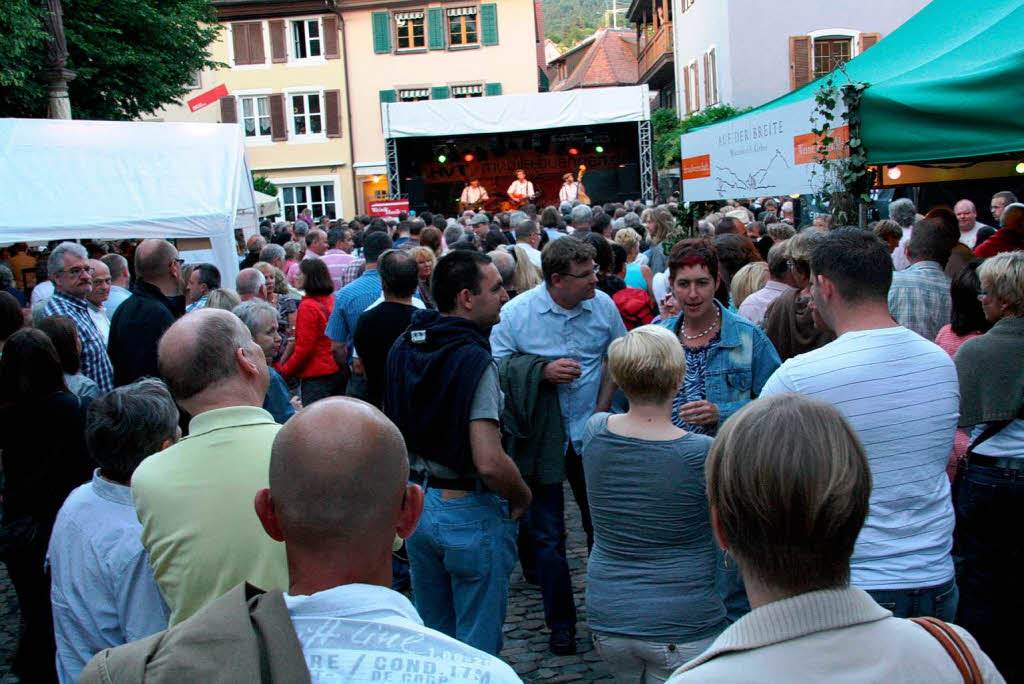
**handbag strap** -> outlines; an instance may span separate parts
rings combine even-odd
[[[983,684],[983,679],[978,666],[970,650],[958,633],[943,621],[933,617],[915,617],[910,620],[923,628],[940,643],[952,660],[963,678],[965,684]]]

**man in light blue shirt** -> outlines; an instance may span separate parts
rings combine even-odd
[[[562,418],[567,437],[566,472],[581,514],[589,548],[594,544],[580,454],[586,422],[596,412],[609,410],[614,386],[606,369],[605,358],[609,343],[627,333],[620,315],[610,297],[598,290],[594,247],[573,237],[549,242],[541,254],[544,283],[510,300],[502,310],[500,323],[492,329],[490,340],[495,360],[522,354],[538,355],[550,359],[543,372],[543,381],[557,385]],[[532,540],[536,553],[536,566],[542,589],[547,623],[552,630],[550,645],[555,654],[574,653],[575,612],[565,552],[560,542],[564,533],[564,505],[562,484],[542,485],[532,483],[533,503],[522,519],[523,528]]]
[[[103,256],[100,260],[106,265],[110,272],[111,283],[109,294],[104,305],[105,313],[108,319],[112,320],[115,311],[120,304],[131,296],[132,292],[128,289],[129,281],[129,273],[127,260],[121,254],[112,253]]]
[[[75,683],[88,660],[98,651],[142,638],[167,628],[169,612],[153,577],[149,557],[141,542],[142,528],[131,500],[130,479],[136,467],[145,457],[170,445],[178,440],[178,411],[166,387],[159,380],[147,379],[116,389],[92,402],[87,418],[86,439],[90,453],[99,465],[91,482],[81,485],[70,494],[57,516],[48,547],[58,680]]]

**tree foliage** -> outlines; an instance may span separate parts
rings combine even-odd
[[[569,48],[594,33],[596,29],[604,25],[604,12],[611,5],[607,0],[544,0],[542,8],[545,36],[564,48]]]
[[[221,65],[211,60],[207,48],[221,30],[208,0],[63,0],[63,21],[69,55],[67,67],[77,74],[68,86],[73,116],[78,119],[131,120],[178,100],[186,94],[196,72]],[[47,112],[47,88],[43,75],[47,51],[47,35],[42,26],[43,6],[38,0],[3,0],[0,4],[0,35],[6,36],[4,49],[0,54],[0,117],[42,117]]]
[[[709,125],[738,115],[750,110],[750,108],[738,109],[727,104],[722,104],[707,108],[699,112],[691,114],[680,120],[672,109],[664,108],[656,110],[652,115],[652,127],[654,136],[653,151],[654,161],[658,168],[666,168],[678,163],[681,157],[680,137],[691,129]]]
[[[258,176],[253,173],[253,184],[254,190],[268,195],[275,196],[277,195],[277,186],[272,183],[264,176]]]

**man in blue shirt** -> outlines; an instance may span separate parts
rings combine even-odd
[[[110,253],[99,259],[109,268],[111,279],[111,286],[109,295],[105,303],[105,311],[108,318],[111,321],[118,306],[131,296],[131,292],[128,288],[130,278],[127,260],[121,254]]]
[[[566,473],[581,513],[589,547],[594,543],[580,455],[586,421],[596,412],[609,410],[614,386],[606,369],[605,358],[609,343],[627,333],[620,315],[610,296],[597,290],[597,271],[594,263],[595,249],[581,240],[575,238],[551,241],[542,252],[543,284],[517,296],[502,309],[501,322],[492,329],[490,340],[495,360],[521,354],[532,354],[552,359],[543,370],[543,381],[557,385],[562,417],[568,441],[566,452]],[[543,593],[546,620],[552,631],[550,645],[553,652],[560,654],[575,652],[575,607],[564,547],[564,501],[561,483],[546,485],[531,483],[533,503],[523,518],[523,525],[535,548],[537,570]]]

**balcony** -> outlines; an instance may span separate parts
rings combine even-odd
[[[649,83],[653,87],[657,88],[667,79],[673,79],[673,31],[671,22],[664,22],[651,34],[642,34],[641,44],[638,49],[638,70],[640,83]]]

